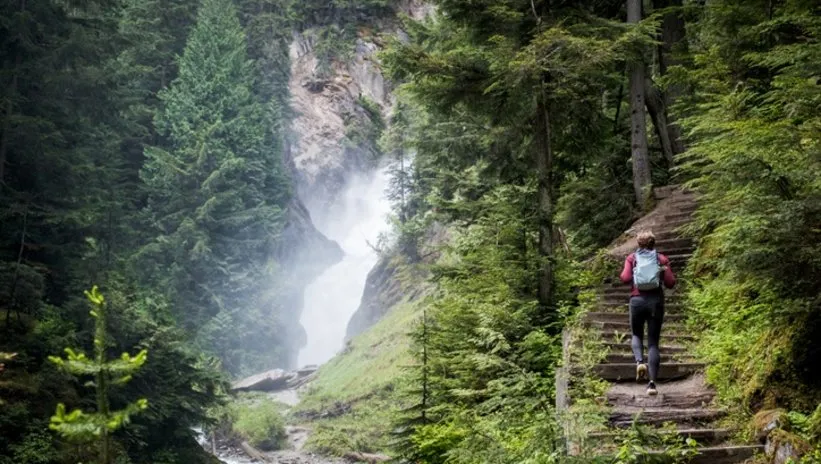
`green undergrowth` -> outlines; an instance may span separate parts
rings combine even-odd
[[[399,394],[395,390],[396,384],[412,361],[409,351],[411,341],[408,331],[419,314],[422,300],[399,302],[376,324],[349,342],[343,352],[321,367],[300,403],[291,413],[294,421],[308,424],[312,429],[312,435],[306,445],[309,449],[327,454],[338,455],[348,451],[383,452],[387,449],[387,437],[390,430],[393,411],[401,405]]]
[[[598,291],[604,281],[616,274],[619,262],[602,250],[584,266],[585,270],[579,274],[578,282],[581,289],[578,295],[578,306],[568,309],[568,320],[565,330],[564,346],[566,351],[563,357],[564,375],[568,375],[568,398],[570,405],[566,410],[560,412],[560,418],[566,439],[572,452],[580,459],[593,459],[596,454],[596,443],[588,439],[591,433],[605,431],[610,408],[603,399],[610,384],[592,374],[592,368],[603,361],[608,353],[596,331],[585,326],[585,318],[588,313],[596,310],[599,299]]]
[[[272,399],[266,393],[240,393],[228,403],[213,410],[212,415],[216,420],[216,431],[219,436],[234,442],[246,441],[255,447],[267,451],[280,449],[285,446],[287,439],[284,426],[285,426],[284,414],[287,406]]]
[[[394,417],[401,409],[401,402],[392,388],[383,388],[367,397],[351,402],[345,412],[337,416],[333,417],[314,419],[310,421],[312,431],[305,448],[323,455],[341,455],[346,452],[353,451],[368,453],[385,453],[389,449],[391,424]]]

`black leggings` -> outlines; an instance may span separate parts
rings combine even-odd
[[[630,322],[632,333],[632,351],[637,362],[644,362],[643,353],[643,338],[645,321],[647,324],[649,367],[649,376],[651,381],[656,381],[660,364],[659,342],[664,316],[664,302],[663,295],[647,294],[649,295],[633,296],[630,300]]]

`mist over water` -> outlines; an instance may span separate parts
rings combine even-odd
[[[341,262],[327,269],[305,289],[303,309],[300,322],[307,332],[307,343],[301,350],[298,357],[299,365],[322,364],[334,356],[343,346],[347,325],[360,303],[367,275],[377,262],[378,256],[368,243],[375,245],[380,233],[388,229],[387,217],[390,211],[390,205],[386,195],[390,177],[388,168],[381,168],[367,174],[363,174],[350,180],[346,189],[323,217],[316,217],[311,211],[316,226],[321,232],[341,246],[345,254]]]

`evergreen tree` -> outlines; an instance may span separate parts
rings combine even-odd
[[[537,290],[546,322],[552,318],[555,209],[562,181],[598,160],[589,160],[597,145],[608,146],[611,134],[604,128],[607,120],[601,106],[601,97],[613,84],[611,67],[631,49],[650,43],[652,30],[643,23],[623,35],[619,26],[562,2],[551,5],[546,2],[513,2],[500,6],[492,2],[481,3],[480,7],[460,1],[441,1],[440,17],[429,25],[409,26],[413,39],[409,45],[399,44],[385,55],[385,62],[393,78],[405,82],[403,89],[431,116],[424,118],[427,131],[415,143],[417,163],[432,157],[442,180],[430,186],[440,191],[443,200],[450,201],[458,195],[473,201],[496,182],[523,186],[532,180],[537,183],[539,194],[534,208],[541,258],[542,275]],[[467,169],[476,170],[482,181],[471,186],[464,174]],[[459,216],[475,213],[459,201]],[[563,129],[554,134],[556,126]]]
[[[127,0],[123,2],[122,12],[118,24],[118,30],[123,46],[113,66],[123,94],[123,109],[121,116],[127,126],[123,135],[122,154],[130,170],[128,180],[130,184],[139,185],[139,170],[144,160],[143,153],[145,144],[163,144],[153,125],[153,116],[160,107],[158,92],[167,87],[177,75],[177,56],[181,54],[185,45],[185,41],[196,14],[197,0]]]
[[[274,265],[271,254],[283,222],[282,209],[289,197],[289,190],[281,164],[280,154],[273,145],[262,104],[253,95],[254,69],[247,57],[247,42],[233,6],[228,0],[202,0],[197,19],[179,64],[179,77],[160,96],[164,106],[155,119],[157,130],[170,141],[168,151],[155,145],[146,149],[146,161],[141,174],[148,192],[148,211],[158,236],[141,252],[146,264],[146,279],[160,286],[167,293],[182,325],[198,337],[203,346],[222,356],[227,368],[234,373],[249,367],[241,359],[242,343],[253,343],[259,353],[271,353],[253,367],[275,364],[281,354],[275,350],[277,333],[276,307],[270,295],[274,282]],[[167,269],[158,277],[157,269]]]
[[[110,390],[112,386],[125,384],[142,367],[147,358],[147,350],[142,350],[135,357],[125,353],[116,361],[108,360],[106,354],[108,346],[107,309],[104,298],[96,286],[84,293],[94,307],[90,313],[95,320],[95,330],[94,341],[95,353],[93,359],[89,359],[85,354],[66,347],[67,358],[53,356],[48,358],[60,368],[76,376],[92,375],[94,379],[93,383],[96,393],[96,413],[85,413],[78,409],[67,414],[64,404],[60,403],[51,421],[50,427],[66,439],[79,442],[96,442],[99,448],[98,464],[110,464],[114,456],[111,451],[110,434],[126,425],[132,415],[148,407],[146,399],[140,399],[117,411],[110,411]]]

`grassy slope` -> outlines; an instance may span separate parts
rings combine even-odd
[[[314,430],[307,444],[309,449],[328,454],[341,454],[348,451],[375,452],[385,452],[387,448],[392,417],[401,404],[396,382],[404,375],[412,361],[409,351],[410,341],[409,332],[420,312],[423,299],[418,299],[413,302],[403,301],[396,305],[375,325],[354,339],[346,350],[321,367],[317,375],[294,412],[294,420],[304,423]],[[351,407],[344,413],[331,418],[311,419],[307,421],[303,418],[325,412],[337,411],[341,408]]]

